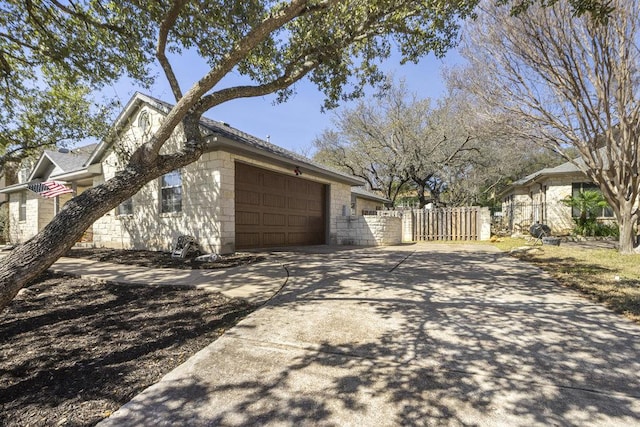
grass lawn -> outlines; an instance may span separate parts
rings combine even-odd
[[[594,300],[601,302],[613,310],[623,314],[633,320],[640,323],[640,255],[621,255],[614,249],[603,249],[568,243],[563,243],[559,246],[544,245],[525,252],[515,252],[513,256],[536,265],[540,267],[557,279],[560,284],[577,289]],[[503,238],[492,244],[507,252],[514,248],[527,245],[524,239]]]

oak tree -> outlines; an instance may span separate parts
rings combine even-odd
[[[277,94],[279,100],[286,100],[295,90],[295,83],[306,77],[326,95],[326,106],[361,95],[363,86],[383,80],[377,64],[390,56],[393,46],[398,47],[405,61],[416,61],[431,51],[441,55],[455,42],[459,19],[469,15],[476,0],[347,0],[294,0],[288,1],[246,0],[175,0],[170,2],[108,1],[92,0],[68,2],[49,0],[36,2],[6,1],[1,6],[15,15],[23,29],[18,35],[4,34],[4,41],[13,41],[12,50],[0,54],[3,70],[10,71],[13,58],[26,58],[25,63],[47,56],[60,69],[81,81],[98,83],[125,72],[143,80],[149,77],[148,66],[152,61],[158,64],[171,88],[175,103],[156,132],[133,153],[125,167],[111,179],[74,197],[44,229],[29,241],[13,250],[0,267],[0,307],[6,306],[21,288],[64,254],[94,221],[137,192],[145,183],[170,171],[196,161],[206,148],[206,139],[199,128],[199,119],[206,111],[232,99]],[[190,87],[184,87],[172,64],[187,50],[195,52],[206,61],[210,69]],[[177,128],[185,135],[185,142],[176,151],[163,151],[164,146]],[[246,83],[227,87],[223,78],[230,73],[246,77]]]

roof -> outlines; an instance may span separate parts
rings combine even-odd
[[[352,187],[351,192],[358,197],[381,202],[384,203],[389,203],[392,201],[385,197],[379,195],[367,190],[363,187]]]
[[[543,178],[553,176],[584,173],[582,169],[577,165],[584,165],[584,161],[580,158],[576,158],[571,162],[566,162],[555,167],[542,169],[515,181],[499,194],[500,196],[504,195],[518,187],[526,186],[536,181],[540,178]]]
[[[242,131],[222,122],[203,117],[200,122],[201,126],[211,133],[212,138],[208,148],[214,149],[223,147],[260,155],[294,166],[306,168],[320,174],[351,185],[360,185],[364,183],[361,179],[318,163],[314,162],[308,158],[278,146]],[[142,93],[136,92],[129,101],[114,123],[114,136],[127,123],[129,119],[142,105],[146,104],[160,112],[166,114],[172,109],[173,105]],[[112,139],[106,139],[98,145],[84,166],[94,163],[99,162],[113,141]]]
[[[170,111],[173,105],[144,94],[136,92],[113,123],[111,135],[99,143],[77,148],[68,152],[45,150],[32,171],[29,181],[39,178],[54,178],[62,180],[69,180],[86,179],[101,173],[101,161],[118,134],[128,122],[130,118],[141,106],[145,104],[164,114]],[[281,163],[285,166],[293,166],[308,170],[336,181],[351,185],[361,185],[365,183],[356,177],[315,162],[303,156],[278,146],[232,127],[225,123],[202,117],[200,125],[211,133],[209,149],[225,148],[262,156]],[[26,185],[20,184],[0,189],[0,193],[22,190]]]
[[[32,170],[27,182],[19,183],[9,186],[0,189],[0,193],[11,193],[25,189],[30,182],[37,182],[52,179],[64,181],[68,178],[86,178],[101,173],[100,167],[94,167],[89,169],[84,166],[87,160],[98,144],[94,143],[69,150],[65,149],[61,149],[57,151],[51,150],[44,150]]]
[[[51,177],[83,169],[86,162],[98,144],[88,145],[69,150],[61,149],[57,151],[51,150],[45,150],[41,155],[31,173],[29,180],[40,178],[51,169],[52,164],[54,168],[51,172]]]

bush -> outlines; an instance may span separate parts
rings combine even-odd
[[[586,220],[579,218],[574,218],[575,225],[572,231],[572,234],[580,236],[593,237],[619,237],[619,228],[617,224],[613,223],[610,224],[600,223],[594,218],[589,218]]]
[[[615,223],[603,224],[605,223],[598,223],[595,230],[595,236],[610,237],[619,237],[619,226]]]
[[[580,212],[580,216],[573,219],[575,223],[573,230],[573,235],[606,237],[615,236],[619,236],[619,230],[617,224],[603,224],[598,222],[596,217],[600,210],[608,206],[601,193],[597,191],[591,191],[580,191],[578,195],[569,197],[561,202],[573,208],[577,208]]]

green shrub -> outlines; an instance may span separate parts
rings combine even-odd
[[[573,218],[575,224],[573,231],[573,235],[590,236],[619,236],[618,226],[615,224],[602,224],[597,221],[597,213],[604,208],[609,206],[600,192],[587,190],[588,191],[582,191],[576,196],[569,197],[562,201],[566,205],[579,210],[581,214],[577,217]]]
[[[619,237],[619,226],[615,223],[598,223],[596,227],[594,236],[609,237]]]

